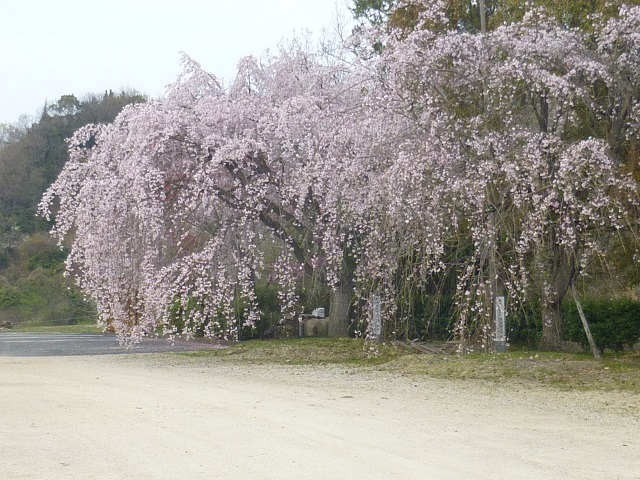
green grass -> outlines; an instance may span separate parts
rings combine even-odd
[[[423,355],[390,345],[378,345],[373,347],[361,340],[347,339],[310,338],[268,341],[249,341],[236,344],[222,350],[182,353],[178,355],[214,362],[225,362],[249,364],[326,365],[340,365],[356,368],[376,368],[403,375],[428,376],[438,378],[464,381],[469,380],[542,386],[564,390],[622,390],[640,393],[640,353],[636,352],[618,356],[610,355],[599,361],[585,354],[577,354],[517,351],[504,354],[477,354],[459,355],[453,354]]]
[[[222,361],[267,364],[314,365],[326,365],[335,364],[357,366],[369,366],[385,364],[407,353],[392,346],[380,345],[373,346],[361,340],[356,339],[304,338],[302,339],[274,340],[265,341],[257,340],[242,342],[221,350],[192,352],[179,354],[184,356],[195,357],[211,357]]]
[[[564,390],[624,390],[640,393],[640,359],[636,353],[619,356],[609,356],[600,361],[584,354],[574,354],[539,352],[511,352],[498,355],[485,354],[463,355],[415,355],[402,357],[389,367],[407,374],[421,374],[441,378],[464,380],[470,379],[491,382],[527,384],[548,386]]]

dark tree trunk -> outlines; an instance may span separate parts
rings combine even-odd
[[[353,288],[349,285],[341,285],[337,289],[331,292],[330,297],[330,303],[329,322],[328,333],[329,337],[347,337],[350,320],[350,310],[353,293]]]
[[[346,337],[349,335],[350,315],[354,291],[354,287],[353,280],[354,270],[352,266],[345,262],[341,272],[339,285],[330,293],[330,299],[328,327],[328,337]]]
[[[574,279],[576,271],[575,264],[575,256],[560,245],[552,245],[552,254],[548,264],[548,270],[543,273],[547,288],[543,286],[541,298],[542,328],[542,334],[539,345],[542,350],[557,351],[562,350],[562,302]]]
[[[550,351],[560,351],[562,348],[562,319],[561,302],[557,298],[554,300],[543,301],[542,310],[542,321],[543,323],[542,334],[539,347],[543,350]]]

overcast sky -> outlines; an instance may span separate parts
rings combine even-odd
[[[309,30],[317,37],[325,26],[330,31],[335,23],[336,10],[345,11],[345,0],[76,0],[0,0],[0,122],[16,122],[22,114],[37,115],[46,101],[55,102],[61,95],[72,94],[81,97],[88,93],[101,93],[106,90],[135,89],[153,97],[161,96],[166,85],[175,80],[180,70],[179,53],[183,51],[202,64],[205,69],[228,81],[232,79],[238,59],[249,54],[259,56],[268,48],[274,49],[280,41]]]

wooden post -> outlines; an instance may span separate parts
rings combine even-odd
[[[506,336],[505,296],[495,296],[494,298],[495,340],[495,349],[496,353],[503,353],[507,351]]]
[[[481,33],[485,34],[487,32],[486,15],[486,7],[485,0],[479,0],[479,9],[480,17],[481,29]]]
[[[501,295],[498,278],[496,255],[496,239],[492,237],[488,244],[489,252],[488,259],[489,265],[488,265],[490,281],[490,297],[492,309],[491,314],[493,322],[494,336],[494,346],[496,353],[503,353],[507,351],[506,336],[506,316],[505,305],[506,301],[505,296]],[[489,214],[488,219],[493,230],[495,230],[496,220],[496,212],[494,208]]]
[[[372,309],[373,309],[372,316],[372,336],[375,341],[380,341],[382,337],[382,328],[381,305],[381,295],[374,295]]]
[[[578,297],[576,292],[574,284],[572,283],[570,288],[580,317],[586,334],[594,356],[594,358],[599,359],[601,358],[601,354],[594,341],[591,333],[589,325],[585,316]]]

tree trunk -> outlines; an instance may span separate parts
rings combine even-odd
[[[552,351],[560,351],[562,348],[562,319],[561,302],[557,299],[553,301],[551,300],[543,301],[542,310],[542,319],[543,325],[542,330],[542,334],[539,347],[543,350]]]
[[[541,299],[542,327],[542,335],[539,346],[542,350],[557,351],[562,350],[562,301],[575,277],[575,257],[563,247],[553,244],[547,272],[542,272],[544,276]]]
[[[351,305],[354,292],[353,276],[354,270],[347,260],[343,264],[339,285],[331,291],[330,296],[328,337],[347,337],[349,333],[350,317]]]
[[[345,284],[341,283],[336,290],[332,290],[330,297],[330,301],[328,335],[330,337],[347,337],[350,320],[350,312],[351,302],[353,295],[353,287],[348,283]]]

